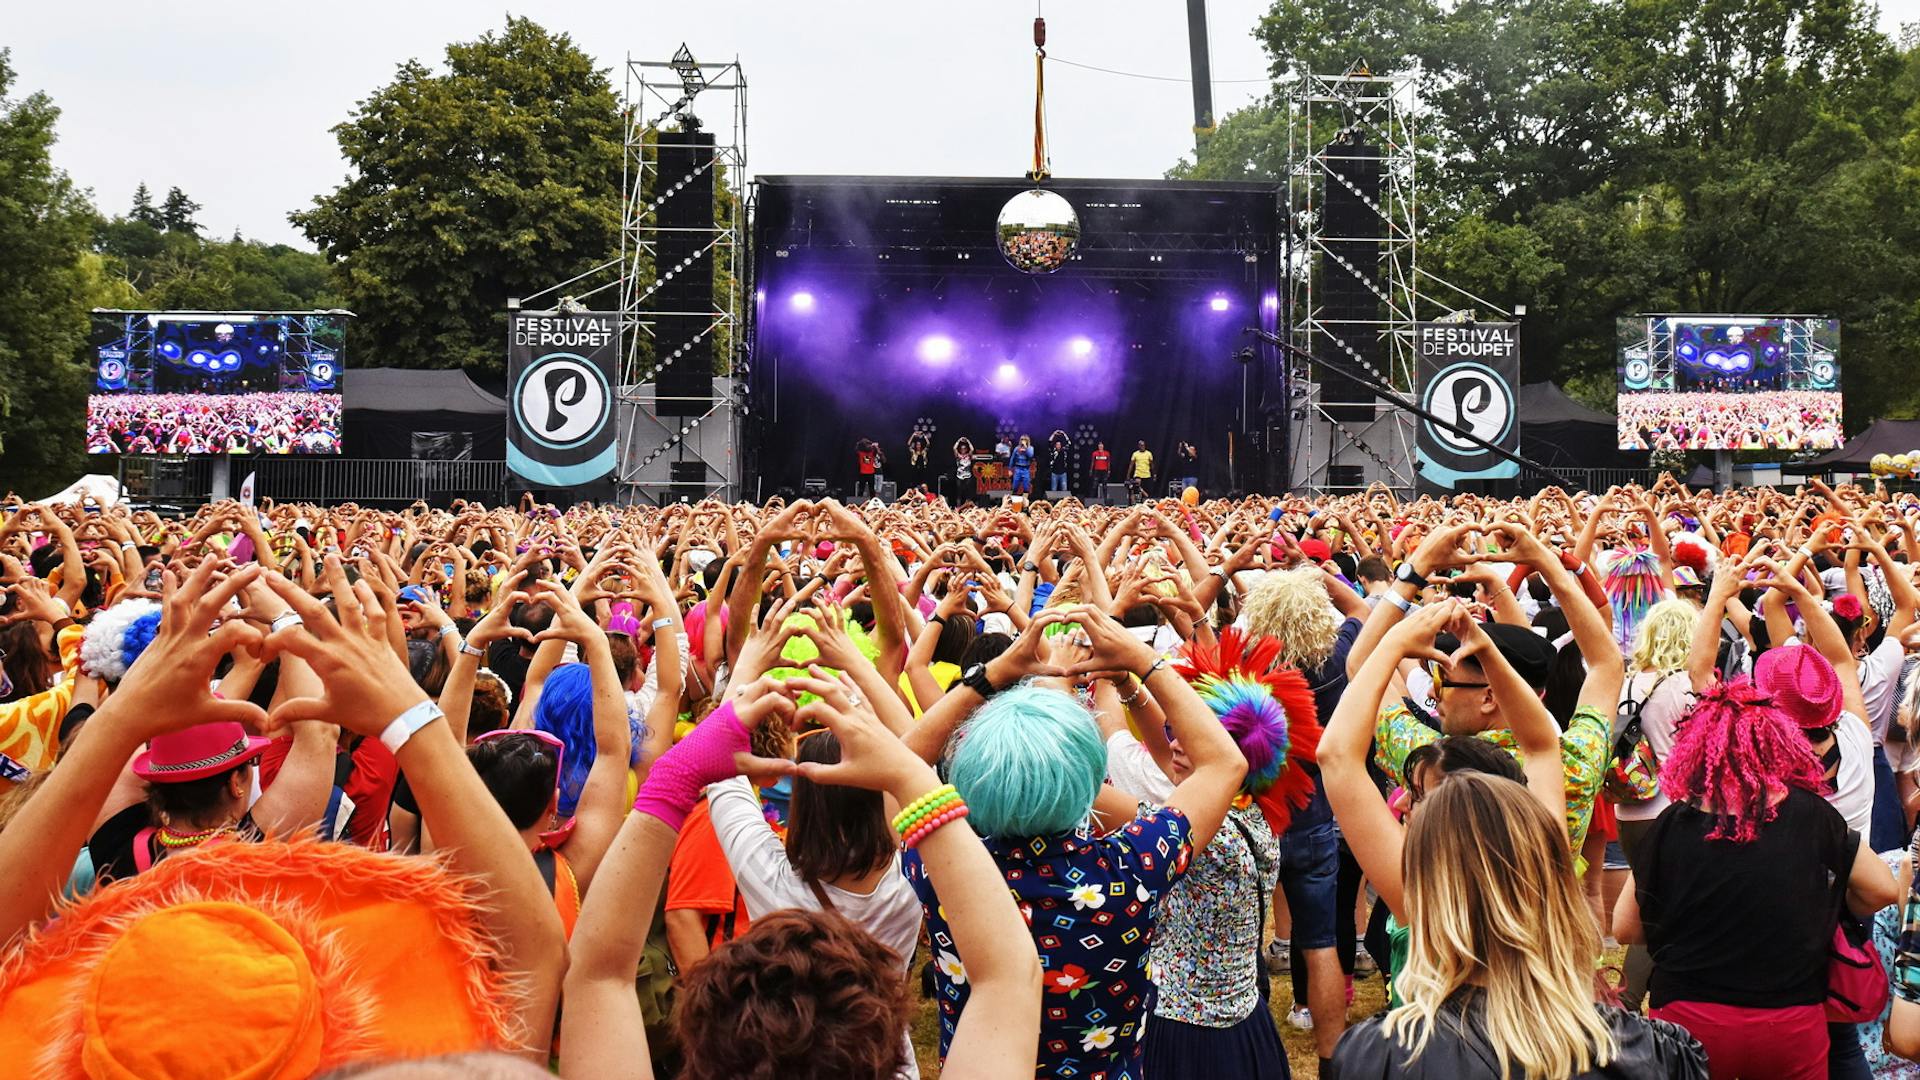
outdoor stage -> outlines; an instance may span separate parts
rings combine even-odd
[[[930,433],[929,472],[951,474],[954,441],[964,435],[983,453],[1002,435],[1031,434],[1040,454],[1035,487],[1044,491],[1046,443],[1057,428],[1073,439],[1074,485],[1083,491],[1093,442],[1104,439],[1117,477],[1137,441],[1144,440],[1168,476],[1177,440],[1197,444],[1203,487],[1278,490],[1284,485],[1286,397],[1278,358],[1243,333],[1248,326],[1280,327],[1278,191],[1270,184],[1054,179],[1043,185],[1072,203],[1082,227],[1076,256],[1056,274],[1035,277],[1010,267],[996,248],[995,218],[1010,198],[1034,185],[1023,179],[765,176],[754,187],[752,365],[745,496],[752,499],[815,477],[842,491],[853,485],[856,440],[871,437],[883,447],[889,477],[910,484],[906,440],[917,427]]]

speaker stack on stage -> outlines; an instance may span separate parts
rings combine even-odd
[[[1325,154],[1332,174],[1325,183],[1324,226],[1326,257],[1321,260],[1321,291],[1315,298],[1323,324],[1376,372],[1384,371],[1383,344],[1375,325],[1381,318],[1382,299],[1378,279],[1381,250],[1380,235],[1387,225],[1380,211],[1384,167],[1378,149],[1356,131],[1343,132]],[[1317,369],[1323,408],[1330,418],[1347,424],[1364,424],[1374,419],[1376,399],[1374,392],[1335,370]],[[1336,345],[1328,347],[1333,359],[1347,366],[1355,363],[1354,356]]]
[[[652,300],[655,365],[661,365],[654,376],[658,416],[701,416],[713,408],[712,383],[716,318],[714,285],[716,242],[715,136],[697,129],[659,132],[657,147],[657,246],[655,263],[660,279]],[[681,349],[679,357],[666,361]]]

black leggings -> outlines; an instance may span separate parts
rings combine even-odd
[[[1357,942],[1354,912],[1363,878],[1362,871],[1343,837],[1338,843],[1338,866],[1336,912],[1336,953],[1342,973],[1350,976],[1354,970]],[[1291,975],[1295,1004],[1305,1005],[1308,1000],[1306,965],[1304,955],[1295,955],[1291,963]]]

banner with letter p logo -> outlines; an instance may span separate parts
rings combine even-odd
[[[1420,403],[1423,409],[1482,440],[1517,454],[1519,447],[1518,385],[1519,381],[1518,336],[1516,323],[1420,323],[1416,324]],[[1510,478],[1518,474],[1518,466],[1456,430],[1422,418],[1416,442],[1418,469],[1423,478],[1446,489],[1456,488],[1460,481]]]
[[[618,312],[556,313],[515,312],[509,315],[509,322],[507,462],[510,470],[527,487],[564,488],[589,483],[610,474],[617,462],[615,410],[619,372]]]

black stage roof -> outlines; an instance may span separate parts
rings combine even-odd
[[[886,275],[923,273],[931,267],[949,274],[1002,273],[992,225],[1002,204],[1035,185],[1024,178],[773,175],[756,179],[754,227],[758,259],[803,257],[809,264]],[[1121,179],[1052,178],[1040,185],[1065,197],[1080,215],[1081,239],[1073,269],[1088,277],[1186,278],[1218,276],[1223,256],[1238,256],[1248,262],[1277,263],[1279,255],[1279,187],[1270,183]]]

